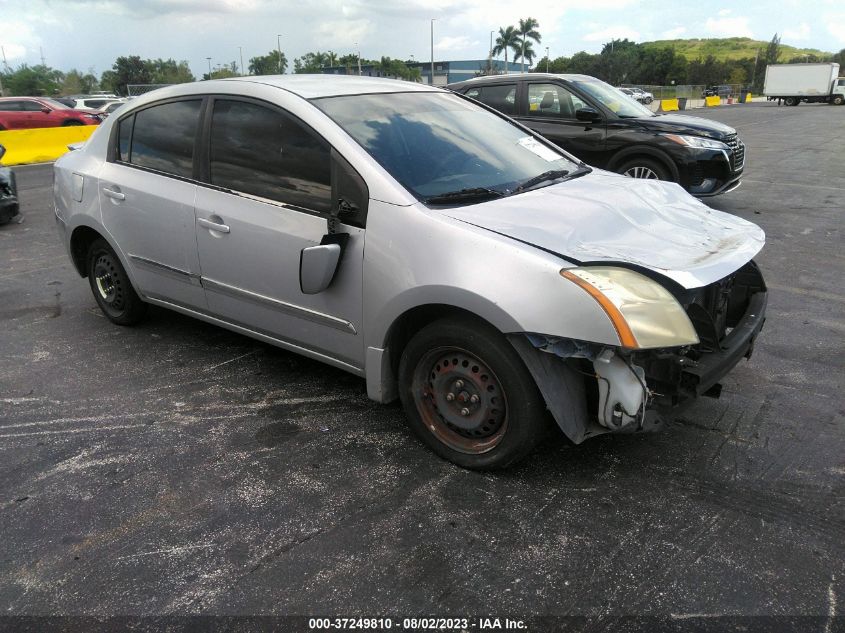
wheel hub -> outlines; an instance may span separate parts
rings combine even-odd
[[[458,450],[476,453],[488,450],[497,444],[503,436],[507,420],[505,395],[494,373],[479,359],[469,352],[453,348],[441,348],[430,352],[421,359],[417,367],[415,379],[415,400],[427,426],[440,440]]]
[[[124,301],[120,282],[114,262],[107,255],[102,255],[96,260],[93,271],[94,284],[101,300],[107,305],[118,310],[122,309]]]
[[[647,179],[659,179],[656,173],[651,169],[647,167],[643,166],[634,166],[625,171],[624,175],[630,177],[634,178]]]

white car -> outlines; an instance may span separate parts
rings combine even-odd
[[[106,120],[80,150],[67,153],[55,163],[55,211],[59,234],[80,276],[87,277],[97,305],[112,322],[126,326],[140,321],[149,303],[171,309],[338,367],[364,379],[369,397],[381,403],[401,399],[411,429],[436,453],[462,466],[477,469],[504,467],[525,456],[543,437],[550,418],[576,444],[602,433],[653,431],[680,406],[703,394],[718,395],[718,381],[751,352],[765,318],[767,288],[753,258],[764,245],[763,231],[752,222],[709,208],[673,183],[635,179],[591,168],[527,128],[463,95],[415,83],[349,76],[290,75],[205,81],[163,88],[136,98]]]

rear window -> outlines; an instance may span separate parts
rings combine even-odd
[[[193,156],[202,100],[193,100],[173,102],[147,108],[136,113],[128,161],[132,164],[188,178],[193,177]],[[123,120],[121,124],[120,136],[124,137]]]

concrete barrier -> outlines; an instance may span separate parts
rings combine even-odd
[[[660,106],[659,110],[663,112],[675,111],[679,111],[679,100],[676,98],[672,99],[662,99],[660,102]]]
[[[14,165],[53,161],[68,151],[67,145],[87,140],[98,126],[88,125],[61,127],[0,131],[0,142],[7,150],[3,160],[3,165]]]
[[[705,105],[708,107],[718,106],[721,105],[721,100],[719,96],[709,96],[705,98]]]

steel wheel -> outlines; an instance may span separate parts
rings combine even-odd
[[[413,398],[425,426],[439,441],[456,451],[468,454],[480,454],[491,450],[499,444],[507,431],[508,419],[506,395],[498,378],[484,362],[472,353],[456,347],[442,347],[431,350],[418,361],[413,376]]]
[[[93,272],[96,288],[102,301],[107,305],[117,311],[121,311],[125,306],[124,294],[121,281],[113,260],[109,255],[103,254],[98,257],[95,263]]]
[[[632,178],[651,179],[659,179],[659,176],[653,170],[646,166],[640,165],[630,167],[624,173],[624,175]]]

